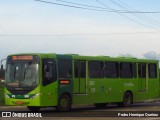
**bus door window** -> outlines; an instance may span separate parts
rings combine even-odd
[[[146,78],[146,64],[138,64],[138,74],[139,78]]]
[[[86,78],[86,64],[85,66],[86,63],[81,61],[80,64],[81,62],[80,67],[80,78]]]
[[[53,82],[57,79],[56,64],[55,60],[51,59],[44,59],[43,62],[43,85],[47,85]]]
[[[74,64],[74,72],[75,78],[86,78],[86,68],[85,61],[75,61]]]
[[[75,78],[79,78],[79,61],[75,61],[74,64],[74,76]]]
[[[146,64],[142,64],[142,78],[146,78]]]
[[[141,78],[142,78],[142,73],[141,64],[138,64],[138,77]]]
[[[74,61],[74,77],[75,75],[74,84],[74,93],[79,93],[83,94],[86,93],[86,61]]]
[[[147,79],[146,70],[146,64],[144,63],[139,63],[138,66],[138,70],[139,80],[138,84],[139,88],[138,86],[139,91],[146,91],[147,87],[146,89],[147,84],[146,77]]]
[[[58,62],[58,72],[59,78],[64,78],[62,79],[67,78],[71,78],[72,76],[72,65],[71,60],[65,59],[59,59]]]

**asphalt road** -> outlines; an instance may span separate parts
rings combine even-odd
[[[42,118],[34,118],[37,119],[44,119],[51,120],[55,119],[62,120],[72,120],[77,119],[82,120],[80,119],[89,120],[95,119],[100,120],[115,120],[126,119],[131,120],[135,119],[148,120],[160,120],[160,102],[156,102],[152,103],[138,103],[134,104],[130,107],[126,108],[119,108],[115,105],[108,105],[106,108],[100,109],[97,108],[92,105],[86,106],[73,106],[73,107],[72,111],[68,112],[58,112],[53,108],[42,108],[40,111],[41,116],[42,114]],[[28,112],[30,113],[26,107],[7,107],[3,106],[5,107],[0,107],[0,111],[4,112],[5,111],[17,112],[22,113]],[[14,119],[12,118],[2,118],[5,120]],[[15,118],[20,120],[23,118]],[[2,119],[1,117],[0,119]]]

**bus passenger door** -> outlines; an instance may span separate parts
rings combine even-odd
[[[146,89],[147,87],[147,81],[146,68],[146,64],[142,63],[144,64],[138,64],[138,75],[139,79],[138,84],[138,91],[141,92],[148,90]]]
[[[75,61],[74,64],[74,93],[77,94],[85,94],[86,92],[86,61]]]
[[[41,88],[41,92],[42,96],[41,101],[42,106],[49,106],[54,105],[52,106],[56,105],[57,101],[58,100],[54,98],[57,97],[57,93],[54,92],[58,89],[56,81],[57,81],[57,74],[56,61],[53,59],[43,59],[42,69],[42,73],[43,81],[42,80],[43,87]]]

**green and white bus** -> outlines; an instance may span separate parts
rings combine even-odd
[[[119,106],[130,106],[134,102],[157,98],[160,96],[159,66],[158,61],[154,60],[150,60],[133,58],[124,58],[122,57],[114,58],[106,56],[82,56],[74,54],[52,54],[19,54],[9,55],[7,58],[5,76],[5,101],[6,105],[21,106],[27,106],[29,110],[36,111],[43,107],[49,107],[53,106],[59,111],[69,111],[72,105],[89,104],[93,104],[98,107],[103,107],[110,103],[115,103]]]

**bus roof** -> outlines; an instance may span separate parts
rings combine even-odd
[[[77,60],[95,60],[110,61],[117,61],[124,62],[122,61],[127,62],[151,62],[156,63],[160,62],[158,60],[142,59],[131,57],[118,57],[102,56],[87,56],[75,54],[64,54],[48,53],[22,53],[18,54],[13,54],[8,56],[21,55],[35,55],[40,56],[40,57],[45,55],[48,56],[52,56],[50,55],[54,56],[58,56],[57,57],[59,56],[64,57],[62,56],[67,57]]]

